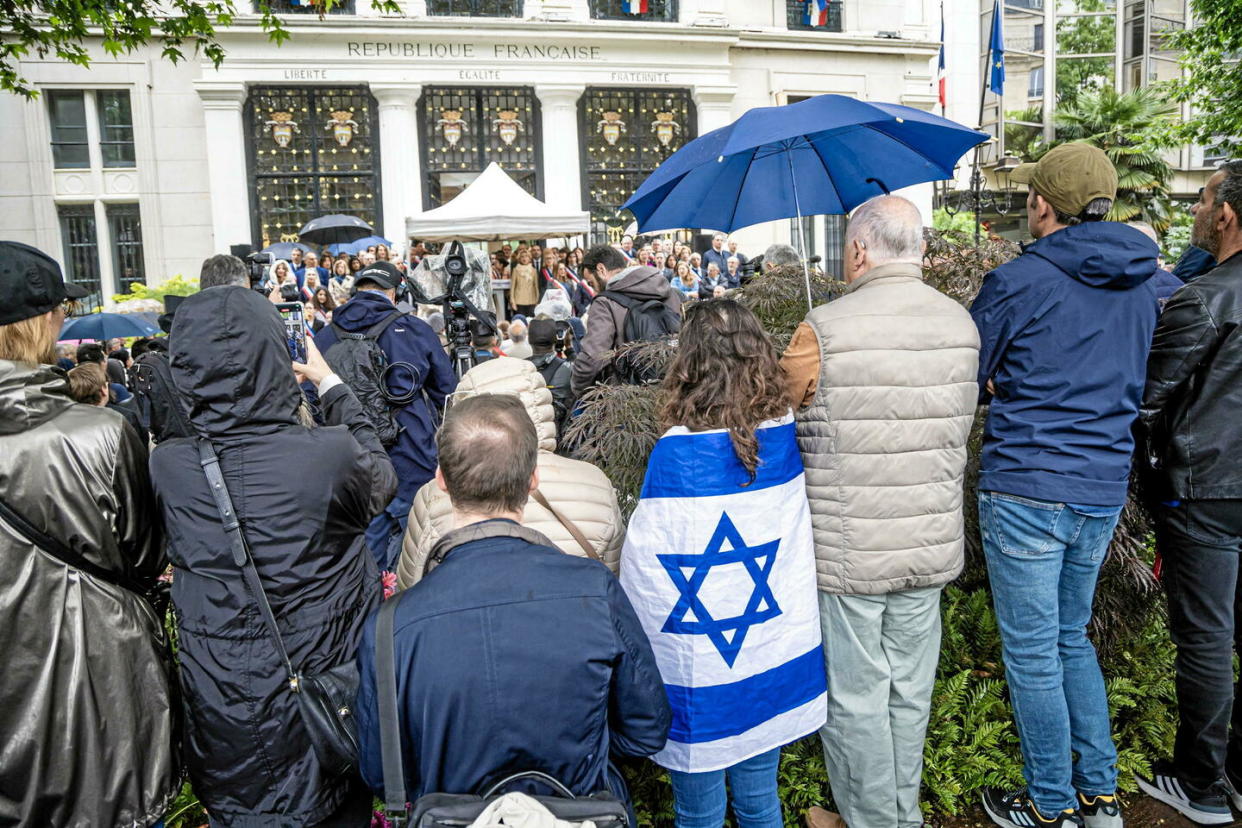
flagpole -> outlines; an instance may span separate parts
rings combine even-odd
[[[982,178],[979,167],[979,160],[982,144],[977,144],[974,150],[970,185],[974,203],[974,213],[975,223],[974,234],[976,248],[981,242],[981,212]],[[981,90],[980,94],[978,123],[982,131],[985,106],[986,94],[989,84],[988,80],[992,57],[992,38],[989,34],[987,57],[981,71]],[[995,0],[994,4],[993,15],[1001,13],[999,0]],[[990,32],[996,25],[994,20]]]

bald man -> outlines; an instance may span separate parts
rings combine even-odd
[[[966,309],[922,282],[923,224],[918,208],[904,198],[886,195],[863,204],[849,222],[845,254],[846,294],[808,313],[783,358],[804,463],[813,524],[824,649],[829,681],[826,723],[821,734],[833,798],[850,828],[915,828],[923,823],[919,802],[923,747],[940,644],[941,589],[961,572],[964,559],[962,497],[967,441],[977,401],[978,333]],[[832,824],[827,813],[817,809],[809,816],[812,826]]]

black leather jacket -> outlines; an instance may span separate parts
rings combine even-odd
[[[1242,398],[1242,253],[1237,253],[1179,291],[1167,303],[1158,323],[1148,365],[1148,373],[1141,416],[1159,495],[1184,499],[1242,499],[1242,430],[1238,427]]]
[[[0,750],[0,826],[7,828],[128,828],[151,825],[162,819],[180,786],[175,749],[175,715],[170,688],[172,663],[162,619],[144,599],[120,586],[69,566],[36,547],[0,518]],[[0,359],[0,497],[29,523],[72,549],[99,568],[147,588],[166,567],[148,475],[146,448],[118,413],[72,401],[63,371],[47,365],[31,366]]]

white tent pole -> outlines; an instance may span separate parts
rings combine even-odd
[[[801,259],[803,264],[806,292],[809,310],[814,310],[811,288],[805,237],[797,185],[792,162],[792,154],[788,148],[786,154],[789,167],[797,217],[797,225]]]

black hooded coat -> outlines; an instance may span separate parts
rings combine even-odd
[[[211,440],[293,666],[312,675],[353,659],[366,615],[379,604],[382,583],[362,536],[367,524],[391,499],[397,485],[391,462],[349,388],[340,383],[320,396],[325,427],[307,429],[297,415],[302,396],[290,366],[282,325],[274,306],[254,292],[240,287],[216,287],[189,297],[177,311],[171,338],[171,371],[197,434]],[[175,570],[172,594],[179,631],[179,657],[186,716],[185,758],[195,791],[209,811],[213,826],[367,825],[368,803],[353,778],[329,777],[317,761],[275,645],[236,567],[192,437],[162,442],[152,454],[151,472]]]

